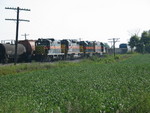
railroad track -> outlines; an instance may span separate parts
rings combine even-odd
[[[47,62],[33,62],[35,61],[26,63],[24,62],[19,62],[15,65],[28,64],[29,64],[29,65],[33,63],[37,63],[48,64],[56,63],[63,60],[54,60],[55,61]],[[68,62],[79,62],[83,59],[76,59],[72,60],[64,60],[63,61]],[[0,64],[0,66],[7,66],[14,65],[14,63],[12,62],[10,63]]]

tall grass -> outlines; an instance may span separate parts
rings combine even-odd
[[[37,113],[93,113],[142,113],[148,113],[150,109],[150,75],[150,64],[147,62],[150,62],[150,55],[146,54],[147,55],[137,55],[125,60],[119,60],[125,57],[120,57],[115,60],[115,63],[110,57],[109,63],[103,59],[104,61],[102,64],[102,59],[91,59],[77,63],[60,62],[56,64],[56,68],[50,68],[50,69],[30,71],[29,73],[20,73],[12,75],[8,74],[4,76],[0,76],[0,101],[0,112],[5,113],[5,112],[26,113],[30,112]]]
[[[59,62],[51,63],[41,63],[43,62],[39,63],[41,62],[37,63],[36,62],[30,63],[19,63],[16,65],[10,64],[6,65],[8,64],[0,66],[0,75],[4,75],[11,74],[21,73],[33,71],[48,69],[59,67],[70,66],[76,64],[76,62],[72,63],[65,61],[57,61]],[[103,58],[97,57],[95,56],[87,58],[83,60],[80,61],[83,62],[92,62],[107,63],[115,62],[115,61],[120,59],[124,57],[117,55],[114,60],[113,56],[106,56]],[[128,55],[123,55],[126,56],[130,56]]]
[[[3,75],[14,74],[23,73],[27,73],[31,71],[46,70],[53,68],[68,66],[74,64],[69,62],[63,61],[59,61],[61,62],[49,63],[41,63],[43,62],[39,63],[34,63],[36,62],[32,63],[19,63],[16,65],[11,64],[0,66],[0,76]]]

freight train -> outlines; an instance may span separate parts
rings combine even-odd
[[[23,40],[18,42],[17,57],[18,61],[31,62],[32,60],[46,62],[52,61],[55,59],[63,60],[66,59],[73,59],[77,57],[89,57],[94,55],[99,56],[106,53],[108,47],[105,46],[105,43],[100,42],[96,41],[81,41],[70,39],[57,40],[52,38],[40,38],[37,40]],[[9,44],[1,43],[0,46],[0,62],[2,63],[13,62],[15,58],[15,45],[13,44]]]

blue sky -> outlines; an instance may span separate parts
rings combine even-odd
[[[25,33],[29,34],[28,39],[33,39],[49,37],[48,38],[64,39],[68,38],[73,39],[77,39],[81,38],[83,40],[95,40],[104,42],[108,42],[108,39],[113,38],[120,38],[120,43],[127,43],[132,33],[135,33],[140,30],[139,35],[144,30],[150,30],[150,15],[149,17],[150,9],[150,0],[31,0],[0,0],[0,10],[1,11],[0,20],[1,29],[0,34],[0,40],[15,39],[16,27],[16,23],[12,21],[6,21],[5,18],[16,18],[16,11],[10,10],[6,10],[5,7],[17,7],[31,9],[31,12],[21,11],[20,14],[20,19],[29,19],[30,21],[29,23],[25,22],[20,22],[19,27],[19,39],[25,39],[21,35]]]

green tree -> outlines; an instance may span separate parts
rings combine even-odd
[[[145,45],[150,43],[150,35],[149,31],[144,31],[141,36],[141,43],[142,41]]]
[[[145,48],[144,47],[142,42],[140,40],[139,42],[136,46],[136,51],[140,53],[144,53]]]
[[[131,36],[129,43],[128,43],[131,48],[131,51],[133,51],[133,48],[137,46],[139,42],[139,38],[140,39],[137,35],[132,35],[134,36]]]
[[[141,36],[140,43],[142,44],[143,52],[145,51],[146,52],[150,53],[150,31],[143,31],[142,35]]]

